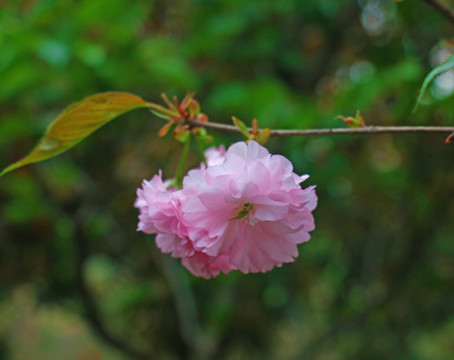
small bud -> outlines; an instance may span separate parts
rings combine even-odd
[[[181,114],[185,117],[187,117],[186,111],[191,104],[195,101],[194,98],[195,93],[188,92],[181,102],[179,103],[178,107],[180,114]],[[174,97],[174,100],[177,104],[178,102],[178,101],[176,97]]]
[[[253,119],[252,122],[252,133],[253,135],[257,135],[259,131],[258,123],[257,119]]]
[[[199,113],[196,119],[197,121],[206,122],[208,121],[208,116],[206,114],[200,113]]]
[[[184,143],[189,139],[190,135],[190,131],[189,131],[187,126],[185,125],[178,124],[176,128],[174,129],[173,136],[177,141]]]
[[[188,108],[189,115],[190,119],[196,119],[199,114],[201,109],[200,105],[196,100],[192,100],[189,105]]]
[[[209,134],[208,136],[206,129],[202,127],[197,127],[192,130],[195,136],[199,139],[206,143],[208,143],[212,142],[212,138]]]
[[[360,113],[360,112],[358,109],[354,118],[350,116],[348,117],[342,116],[340,115],[336,117],[342,119],[347,127],[352,128],[360,128],[365,127],[365,123],[364,119]]]

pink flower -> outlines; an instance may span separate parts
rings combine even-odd
[[[140,212],[139,219],[138,230],[150,234],[161,232],[174,232],[178,227],[178,220],[175,216],[176,212],[176,204],[172,193],[175,189],[168,190],[167,188],[168,184],[163,182],[161,171],[159,174],[154,176],[150,181],[143,180],[142,188],[137,190],[137,197],[134,206],[138,208]]]
[[[140,210],[138,230],[148,234],[157,234],[156,239],[156,244],[163,253],[170,253],[173,257],[182,259],[182,264],[195,275],[206,278],[217,275],[222,271],[226,273],[233,269],[224,255],[213,257],[201,252],[195,250],[191,242],[186,235],[186,229],[180,220],[181,199],[182,192],[174,189],[167,189],[168,183],[162,181],[161,172],[149,181],[143,181],[142,188],[137,190],[137,198],[134,205]]]
[[[222,144],[219,148],[213,147],[208,148],[204,153],[205,159],[206,157],[207,166],[213,166],[218,165],[223,163],[225,159],[225,155],[226,151],[224,146]]]
[[[159,233],[156,237],[156,243],[159,249],[164,253],[171,253],[174,258],[181,258],[182,265],[186,267],[193,275],[208,279],[217,276],[221,271],[227,273],[234,269],[230,263],[227,255],[222,254],[216,257],[210,256],[194,249],[191,242],[187,237],[181,238],[174,234],[169,234]]]
[[[284,263],[293,261],[298,254],[297,245],[310,239],[309,232],[315,228],[312,213],[318,203],[313,186],[303,190],[299,184],[309,176],[296,176],[289,160],[282,156],[269,154],[269,151],[252,140],[248,145],[243,142],[234,144],[227,151],[210,148],[206,153],[207,165],[189,172],[183,180],[183,190],[169,189],[162,181],[160,172],[149,181],[143,181],[143,188],[138,190],[135,206],[139,208],[140,213],[138,230],[149,234],[156,233],[156,245],[165,253],[171,253],[173,257],[181,258],[182,264],[195,275],[206,278],[237,269],[245,273],[254,272],[265,272]]]
[[[289,160],[279,155],[270,155],[267,149],[252,141],[247,145],[243,142],[232,145],[225,154],[225,161],[221,164],[190,171],[183,181],[183,199],[181,211],[182,220],[187,229],[187,235],[196,250],[214,257],[224,254],[228,254],[230,264],[244,273],[269,271],[275,266],[280,266],[284,263],[293,261],[298,254],[297,245],[310,239],[309,232],[314,229],[312,211],[316,207],[317,199],[313,186],[303,190],[299,185],[307,176],[301,177],[295,174]]]

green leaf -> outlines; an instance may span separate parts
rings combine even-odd
[[[37,145],[27,156],[15,163],[5,168],[0,174],[0,176],[28,164],[38,162],[50,158],[66,151],[87,137],[92,133],[113,119],[124,113],[134,109],[146,107],[149,108],[154,107],[154,105],[133,94],[121,92],[107,92],[90,96],[77,103],[72,104],[61,113],[49,126],[45,134],[40,140]]]
[[[244,136],[248,139],[250,138],[250,134],[248,129],[247,127],[242,121],[235,117],[232,117],[233,122],[235,126],[239,129]]]
[[[212,136],[208,135],[207,131],[206,129],[201,127],[195,134],[197,138],[198,139],[205,142],[206,143],[211,143],[212,141]]]
[[[442,73],[454,68],[454,55],[453,55],[444,62],[432,70],[425,78],[421,88],[420,91],[419,95],[414,108],[413,111],[414,112],[416,111],[421,100],[424,95],[427,88],[431,81]]]
[[[179,124],[178,124],[174,130],[173,133],[173,138],[182,143],[186,143],[190,138],[191,133],[187,126],[186,126]]]
[[[269,139],[271,135],[271,130],[267,128],[263,129],[253,138],[261,145],[264,145]]]
[[[365,127],[365,122],[359,110],[358,109],[354,118],[350,116],[346,117],[341,115],[337,116],[336,118],[342,119],[347,127],[352,128],[360,128]]]

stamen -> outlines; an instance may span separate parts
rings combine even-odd
[[[253,207],[253,204],[249,203],[244,203],[240,211],[238,212],[237,216],[234,217],[228,220],[234,220],[243,218],[247,216],[249,212]]]

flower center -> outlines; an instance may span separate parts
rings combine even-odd
[[[229,220],[234,220],[243,218],[247,216],[249,212],[253,207],[253,204],[249,203],[244,203],[240,209],[238,213],[235,217],[234,217]]]

